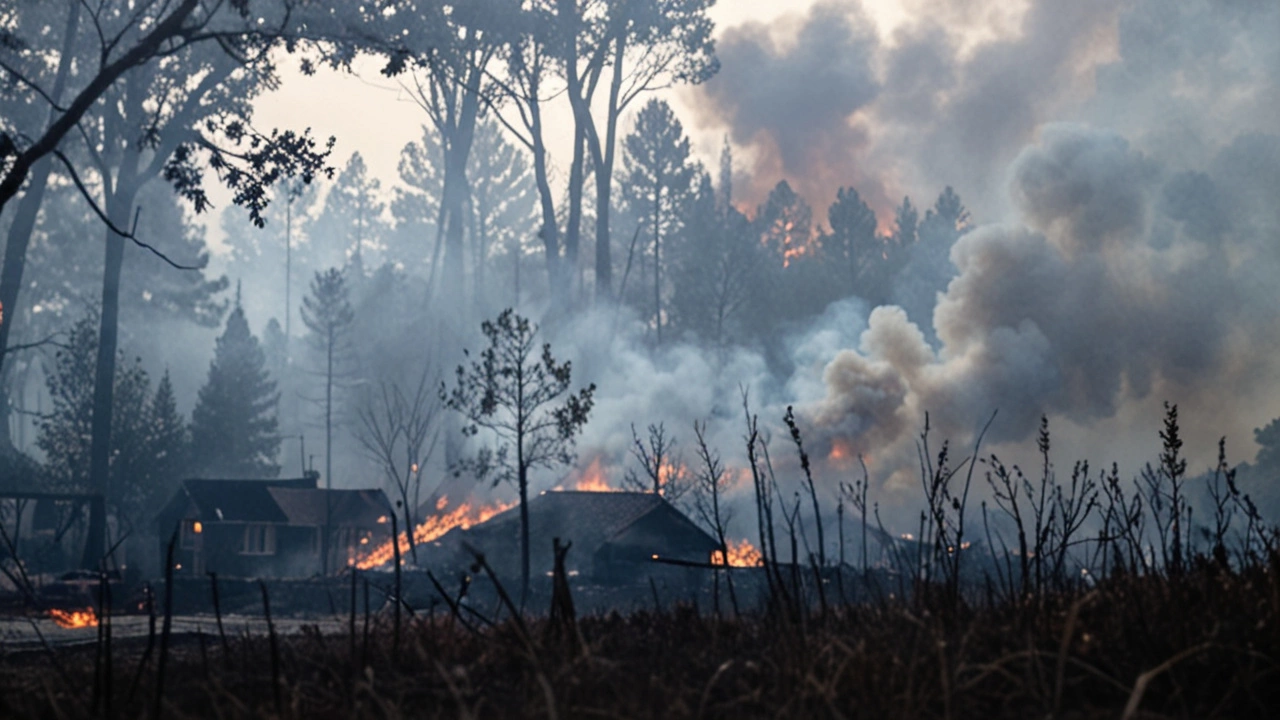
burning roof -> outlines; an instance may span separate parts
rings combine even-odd
[[[566,564],[582,567],[598,562],[603,552],[611,558],[648,559],[655,555],[668,558],[707,562],[717,545],[716,541],[659,494],[634,492],[548,491],[533,498],[528,503],[531,565],[535,573],[550,571],[552,564],[552,538],[574,543]],[[463,552],[463,542],[481,550],[496,568],[518,565],[520,529],[520,514],[517,506],[468,529],[454,529],[440,540],[445,549]]]

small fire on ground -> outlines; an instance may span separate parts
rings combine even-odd
[[[514,506],[516,503],[499,503],[482,506],[468,501],[449,511],[428,518],[414,528],[413,539],[415,544],[424,544],[434,541],[456,527],[468,528],[472,525],[484,522],[496,515]],[[353,560],[352,564],[358,569],[366,570],[378,567],[392,562],[395,554],[395,548],[391,540],[386,540],[359,558]],[[402,532],[398,537],[402,559],[409,551],[409,540],[407,534]],[[437,504],[438,509],[447,506],[447,498],[442,497]]]
[[[49,616],[59,627],[70,629],[97,626],[98,620],[95,612],[91,607],[79,610],[69,610],[49,609]]]
[[[736,542],[732,540],[725,541],[728,551],[728,567],[756,567],[763,564],[763,556],[748,540],[744,539]],[[720,550],[714,550],[711,561],[713,565],[725,565],[723,554]]]

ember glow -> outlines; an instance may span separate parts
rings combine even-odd
[[[728,552],[728,567],[757,567],[763,564],[763,556],[748,540],[744,539],[736,542],[732,540],[726,541]],[[725,565],[721,551],[717,550],[712,553],[712,565]]]
[[[832,441],[832,446],[827,458],[829,463],[834,467],[844,469],[852,466],[857,459],[856,453],[849,447],[848,443],[839,439]]]
[[[423,544],[436,540],[455,527],[469,528],[473,524],[481,523],[514,506],[516,503],[499,503],[483,506],[468,502],[444,513],[430,517],[414,528],[413,539],[415,544]],[[391,540],[387,540],[363,555],[354,563],[355,567],[362,570],[373,569],[392,562],[396,553]],[[406,533],[401,533],[398,537],[402,556],[409,552],[409,542]]]
[[[49,615],[59,627],[70,629],[97,626],[98,622],[96,614],[92,608],[85,608],[80,610],[65,610],[53,609],[49,610]]]

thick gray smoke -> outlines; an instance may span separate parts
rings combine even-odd
[[[753,169],[735,189],[745,202],[761,202],[777,181],[785,176],[801,195],[815,199],[834,193],[835,186],[857,184],[863,194],[883,207],[889,207],[876,175],[865,171],[861,160],[868,144],[867,129],[854,121],[856,112],[874,102],[881,90],[874,68],[874,53],[879,43],[874,26],[860,11],[851,12],[847,4],[826,0],[817,4],[801,23],[794,38],[781,41],[766,26],[754,22],[727,30],[716,46],[723,68],[705,87],[704,121],[728,124],[734,144],[751,148]]]
[[[1200,173],[1171,173],[1114,134],[1073,124],[1044,127],[1041,142],[1024,150],[1013,166],[1010,194],[1017,211],[1011,224],[982,226],[960,238],[950,256],[960,273],[940,298],[932,319],[942,346],[936,353],[897,307],[876,308],[856,350],[843,351],[826,367],[827,397],[810,408],[812,418],[834,435],[856,438],[859,449],[870,452],[887,447],[904,453],[924,411],[931,411],[943,436],[962,437],[988,412],[1001,410],[991,440],[1017,440],[1031,433],[1041,413],[1084,427],[1118,416],[1125,405],[1157,398],[1183,403],[1204,437],[1218,432],[1241,438],[1275,407],[1266,407],[1275,374],[1271,353],[1280,332],[1275,316],[1257,312],[1280,301],[1280,289],[1261,282],[1259,273],[1276,270],[1276,246],[1259,243],[1253,232],[1233,233],[1219,203],[1218,177]],[[1223,160],[1222,185],[1239,184],[1249,168]]]
[[[873,199],[885,225],[883,197],[909,194],[923,206],[945,185],[954,185],[972,212],[976,226],[950,250],[957,276],[938,298],[930,328],[917,327],[896,307],[875,308],[859,338],[826,363],[822,391],[793,380],[786,384],[831,445],[870,454],[883,474],[915,466],[915,438],[927,411],[938,434],[964,441],[998,408],[989,441],[1014,441],[1028,436],[1042,413],[1053,420],[1063,452],[1103,462],[1146,460],[1156,449],[1155,429],[1164,399],[1181,404],[1195,461],[1210,461],[1217,436],[1226,435],[1235,460],[1253,456],[1252,431],[1277,414],[1275,345],[1280,329],[1273,309],[1280,298],[1280,214],[1273,199],[1280,194],[1280,6],[1273,3],[1203,0],[1171,4],[1155,0],[1003,3],[907,0],[908,19],[884,39],[867,27],[859,2],[831,0],[792,20],[794,36],[753,25],[724,34],[725,75],[708,84],[697,99],[704,128],[729,127],[736,142],[752,151],[757,184],[766,188],[782,174],[821,211],[839,184],[853,183]],[[834,61],[842,83],[819,74],[805,60],[815,53]],[[822,88],[806,103],[796,102],[795,86]],[[818,152],[786,152],[791,147],[818,147]]]

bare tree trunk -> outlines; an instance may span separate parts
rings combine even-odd
[[[11,443],[7,427],[8,409],[8,378],[3,374],[10,333],[16,314],[25,266],[25,257],[47,186],[47,182],[51,169],[52,159],[46,156],[33,165],[27,190],[17,207],[15,217],[8,234],[5,250],[3,269],[0,273],[0,306],[8,316],[8,321],[0,321],[0,422],[5,430],[0,436],[0,447]],[[66,79],[74,54],[72,50],[77,32],[80,9],[79,4],[73,3],[68,5],[68,13],[59,65],[50,97],[55,103],[59,102],[65,89]],[[50,109],[49,124],[53,123],[57,111]]]
[[[654,286],[656,345],[662,345],[661,284],[660,280],[661,276],[660,234],[662,178],[658,177],[654,189],[655,194],[654,213]]]
[[[565,233],[565,262],[568,278],[572,284],[569,292],[571,300],[577,299],[581,284],[580,280],[581,268],[579,261],[583,192],[585,182],[584,159],[584,133],[580,123],[575,122],[574,137],[574,147],[568,188],[569,192],[569,205],[567,223]]]
[[[124,255],[125,238],[108,228],[106,232],[106,244],[101,304],[100,329],[95,370],[94,398],[91,426],[90,461],[90,485],[100,497],[91,502],[89,527],[81,565],[86,569],[97,568],[105,553],[106,515],[106,502],[111,493],[110,479],[111,429],[112,422],[114,381],[118,340],[119,295]],[[138,155],[128,151],[123,158],[114,191],[108,196],[106,212],[113,225],[122,229],[128,227],[128,218],[138,189],[135,178]]]
[[[331,325],[328,331],[326,354],[327,365],[326,372],[325,429],[326,436],[325,483],[326,491],[332,490],[332,406],[334,330]],[[330,551],[332,528],[332,523],[330,497],[331,493],[325,492],[325,525],[321,551],[322,557],[322,574],[327,575],[329,571]]]
[[[611,83],[605,145],[600,165],[596,170],[597,209],[596,226],[596,300],[600,301],[612,298],[612,272],[610,214],[612,197],[611,186],[616,145],[617,125],[621,110],[618,105],[623,73],[623,57],[626,45],[626,32],[618,34],[613,77]]]

